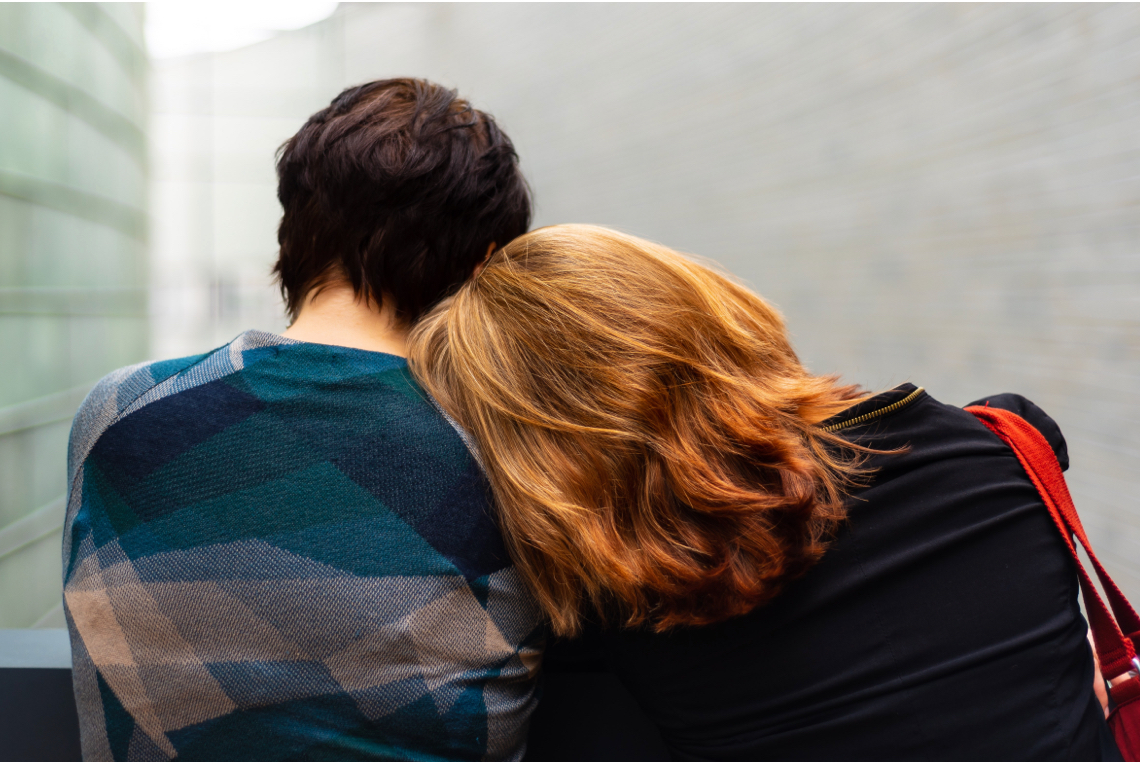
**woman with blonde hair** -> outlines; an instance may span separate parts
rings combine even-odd
[[[493,254],[480,274],[424,319],[412,333],[410,363],[421,383],[472,439],[493,488],[508,549],[558,637],[587,635],[654,722],[676,759],[1097,759],[1118,757],[1093,690],[1094,672],[1072,562],[1035,489],[1010,451],[972,416],[907,384],[877,395],[806,370],[798,360],[778,312],[728,276],[659,245],[599,227],[565,224],[532,231]],[[1022,415],[1045,435],[1064,466],[1065,442],[1054,421],[1027,400],[1008,393],[985,400]]]

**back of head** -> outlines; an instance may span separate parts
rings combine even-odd
[[[532,231],[495,253],[478,277],[426,317],[412,333],[410,362],[424,385],[474,437],[500,505],[500,521],[516,561],[558,633],[574,633],[590,612],[631,625],[648,624],[658,629],[714,622],[747,611],[770,598],[818,559],[843,515],[842,490],[858,474],[857,457],[836,438],[813,425],[849,406],[859,390],[808,373],[798,361],[778,313],[753,293],[723,275],[662,246],[602,228],[567,224]]]
[[[531,212],[529,192],[511,142],[489,115],[475,109],[453,91],[424,80],[403,78],[376,81],[346,90],[315,115],[280,149],[278,161],[279,199],[285,211],[279,229],[280,257],[274,268],[291,314],[296,317],[308,292],[335,278],[346,278],[359,296],[395,302],[397,319],[408,325],[466,280],[494,242],[502,244],[527,231]]]

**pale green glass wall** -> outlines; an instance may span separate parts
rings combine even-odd
[[[146,279],[146,60],[142,32],[142,4],[102,3],[0,3],[0,628],[64,626],[60,598],[60,537],[64,511],[66,443],[74,410],[95,381],[117,367],[145,360],[148,334]]]

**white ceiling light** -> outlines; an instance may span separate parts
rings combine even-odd
[[[154,0],[146,3],[146,40],[150,58],[162,59],[201,53],[231,50],[265,40],[279,32],[302,28],[330,16],[339,3],[316,0]]]

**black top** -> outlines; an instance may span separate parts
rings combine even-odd
[[[864,402],[825,422],[855,442],[881,449],[907,448],[903,454],[871,456],[874,482],[851,497],[849,519],[822,560],[768,605],[720,624],[656,634],[640,631],[592,632],[576,644],[552,647],[547,657],[552,666],[600,654],[656,724],[675,758],[843,760],[878,759],[1118,759],[1093,692],[1093,663],[1080,610],[1074,564],[1037,493],[1012,452],[967,411],[940,403],[908,383]],[[1026,398],[1005,393],[977,402],[1017,412],[1038,428],[1053,446],[1063,469],[1068,467],[1066,446],[1057,424]]]

